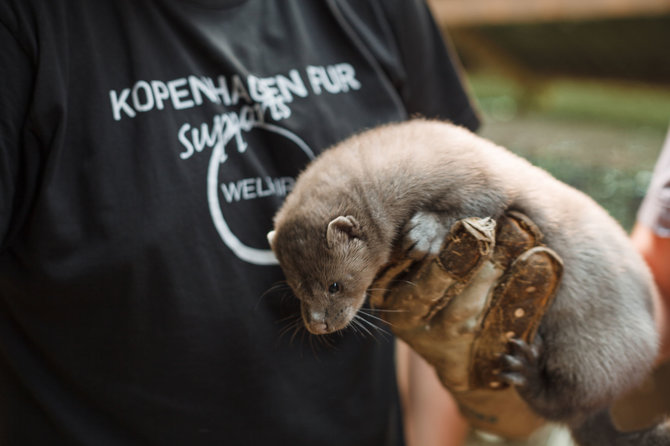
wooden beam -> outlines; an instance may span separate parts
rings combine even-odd
[[[503,23],[593,19],[646,15],[666,14],[670,12],[670,0],[427,0],[437,20],[441,23],[449,25],[494,24]]]

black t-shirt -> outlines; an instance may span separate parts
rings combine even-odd
[[[289,0],[95,0],[5,0],[0,7],[0,445],[235,445],[373,445],[402,443],[391,340],[347,331],[318,340],[297,328],[299,307],[286,288],[271,288],[283,278],[265,240],[273,216],[302,166],[326,147],[359,130],[414,115],[445,118],[473,128],[478,124],[454,67],[424,4],[413,0],[323,1]]]

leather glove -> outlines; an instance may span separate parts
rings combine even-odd
[[[498,380],[499,358],[507,350],[509,341],[514,338],[532,342],[544,313],[553,300],[562,275],[562,261],[556,253],[542,244],[542,233],[526,215],[510,211],[497,221],[491,219],[469,218],[457,221],[450,229],[437,255],[418,260],[406,252],[398,254],[380,274],[371,288],[370,302],[373,307],[384,310],[381,314],[396,335],[403,340],[434,367],[442,384],[450,391],[458,403],[463,414],[475,428],[509,438],[525,438],[545,422],[533,413],[513,388]]]

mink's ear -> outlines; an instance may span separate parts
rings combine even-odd
[[[360,237],[360,226],[357,220],[352,216],[339,216],[334,219],[328,224],[326,236],[327,240],[327,244],[329,248],[332,248],[338,244]]]
[[[275,234],[275,231],[273,230],[267,233],[267,239],[269,244],[272,249],[273,246],[273,242]]]

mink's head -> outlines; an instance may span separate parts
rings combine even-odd
[[[327,334],[345,328],[352,320],[365,301],[367,289],[371,285],[380,266],[379,256],[368,244],[364,230],[355,217],[349,215],[335,217],[328,223],[319,225],[311,224],[305,219],[296,218],[282,221],[276,225],[275,230],[267,234],[270,245],[277,258],[289,284],[296,296],[301,302],[302,317],[307,330],[315,334]]]

